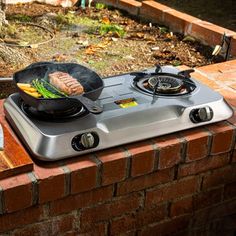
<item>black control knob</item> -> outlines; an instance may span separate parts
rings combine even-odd
[[[209,121],[213,118],[213,110],[208,106],[205,107],[194,109],[190,112],[190,118],[193,123],[197,123]]]
[[[95,148],[97,145],[98,147],[99,139],[98,135],[94,132],[86,132],[88,133],[83,133],[78,135],[73,138],[71,144],[74,150],[79,151],[85,150],[86,149]]]

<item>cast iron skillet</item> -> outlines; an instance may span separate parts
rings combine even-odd
[[[48,78],[48,74],[56,71],[60,71],[68,73],[80,82],[84,88],[85,91],[83,95],[75,96],[71,96],[60,98],[53,99],[39,98],[35,98],[29,95],[22,90],[17,86],[16,86],[19,93],[25,104],[31,106],[40,111],[51,113],[61,112],[70,110],[74,107],[83,107],[92,113],[102,113],[102,108],[94,102],[100,95],[104,87],[103,81],[98,74],[91,70],[81,65],[74,63],[63,63],[43,62],[39,62],[31,65],[20,71],[16,72],[13,76],[13,80],[15,84],[20,83],[31,83],[31,81],[37,78],[42,80],[42,78],[46,79]]]

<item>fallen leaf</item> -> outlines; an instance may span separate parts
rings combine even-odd
[[[94,54],[97,50],[97,49],[94,45],[90,45],[86,48],[85,53],[85,54],[90,55]]]
[[[84,47],[87,47],[89,44],[88,40],[80,40],[75,43],[78,44]]]
[[[110,21],[108,17],[103,17],[102,19],[102,23],[106,24],[110,24]]]
[[[66,60],[67,56],[64,54],[57,54],[53,56],[53,60],[58,61],[56,62],[61,62]]]
[[[115,42],[119,41],[118,40],[118,38],[112,37],[111,40]]]
[[[136,36],[139,38],[143,38],[144,37],[144,33],[139,32],[135,34],[137,35]]]

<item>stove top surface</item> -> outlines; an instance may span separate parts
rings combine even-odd
[[[13,94],[6,100],[4,105],[6,116],[12,126],[32,154],[37,158],[50,161],[80,155],[94,151],[170,133],[203,125],[215,122],[229,118],[232,114],[232,110],[224,100],[220,94],[212,90],[206,86],[191,78],[191,82],[195,84],[193,90],[186,94],[179,96],[173,94],[170,96],[156,95],[144,92],[135,86],[133,80],[136,76],[131,74],[120,75],[104,79],[105,87],[97,102],[103,107],[103,112],[95,115],[84,111],[83,115],[78,118],[76,117],[56,119],[39,119],[31,114],[29,115],[21,109],[22,103],[19,94]],[[179,70],[170,66],[162,67],[162,72],[178,74]],[[155,72],[155,68],[146,71],[146,73],[151,73]]]

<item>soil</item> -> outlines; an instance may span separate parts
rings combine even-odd
[[[205,20],[232,30],[236,31],[236,5],[234,0],[206,0],[177,0],[179,1],[173,0],[158,0],[158,2],[169,6],[172,8],[176,9],[199,18]]]
[[[152,67],[156,64],[165,65],[170,64],[176,66],[183,64],[192,67],[197,67],[221,61],[223,59],[219,57],[212,58],[212,48],[203,45],[193,38],[189,37],[185,38],[181,35],[169,32],[167,28],[145,22],[135,19],[123,12],[113,9],[93,7],[83,10],[78,7],[68,8],[58,7],[36,3],[31,4],[9,5],[7,9],[6,16],[11,27],[1,38],[2,44],[12,48],[18,53],[25,56],[27,60],[20,61],[20,63],[12,63],[0,58],[0,77],[11,77],[14,72],[21,69],[34,62],[43,61],[74,62],[84,65],[94,70],[103,77]],[[0,97],[5,97],[15,91],[13,85],[8,83],[0,83]],[[105,24],[105,30],[110,27],[107,33],[101,30]],[[16,23],[23,20],[26,23]],[[54,37],[52,41],[52,34]]]

